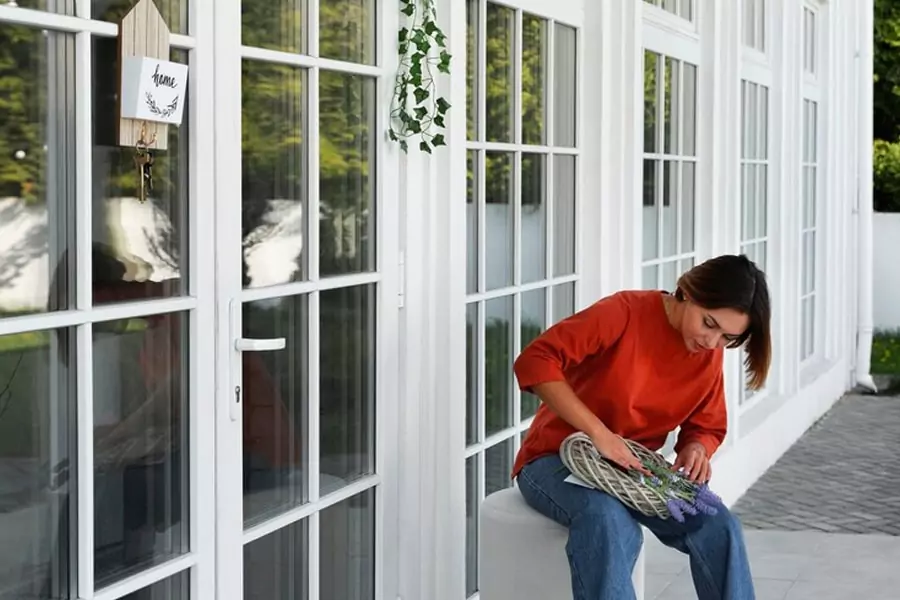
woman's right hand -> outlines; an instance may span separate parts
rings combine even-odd
[[[627,471],[637,471],[649,476],[653,475],[649,471],[640,461],[627,445],[621,437],[608,430],[604,432],[595,434],[590,438],[600,454],[605,458],[615,463]]]

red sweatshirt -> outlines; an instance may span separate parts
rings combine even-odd
[[[661,291],[624,291],[605,298],[586,309],[553,326],[523,350],[513,366],[520,387],[524,392],[541,383],[566,380],[580,399],[612,432],[657,451],[664,444],[669,432],[681,425],[676,451],[693,440],[702,443],[711,457],[725,437],[727,421],[722,369],[723,349],[688,353],[680,333],[668,323]],[[537,413],[515,461],[513,476],[527,463],[541,456],[558,453],[562,441],[575,430],[543,403]]]

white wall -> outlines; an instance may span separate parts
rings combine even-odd
[[[900,265],[897,260],[900,255],[900,213],[875,213],[873,220],[873,274],[874,280],[873,301],[874,325],[876,329],[893,329],[900,328]]]

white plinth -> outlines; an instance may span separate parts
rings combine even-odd
[[[480,600],[572,600],[570,571],[565,549],[568,537],[567,529],[542,515],[527,505],[518,488],[509,488],[488,496],[481,505],[480,516],[479,580]],[[642,548],[633,576],[638,600],[643,600],[644,552]]]

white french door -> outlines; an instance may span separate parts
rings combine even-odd
[[[383,595],[384,536],[394,519],[386,518],[396,501],[386,489],[385,470],[394,457],[383,442],[389,439],[396,384],[397,290],[395,282],[397,216],[391,203],[383,202],[385,102],[392,84],[383,63],[380,4],[374,0],[242,1],[215,6],[215,114],[217,338],[216,413],[217,578],[219,598],[330,600],[375,600]]]

